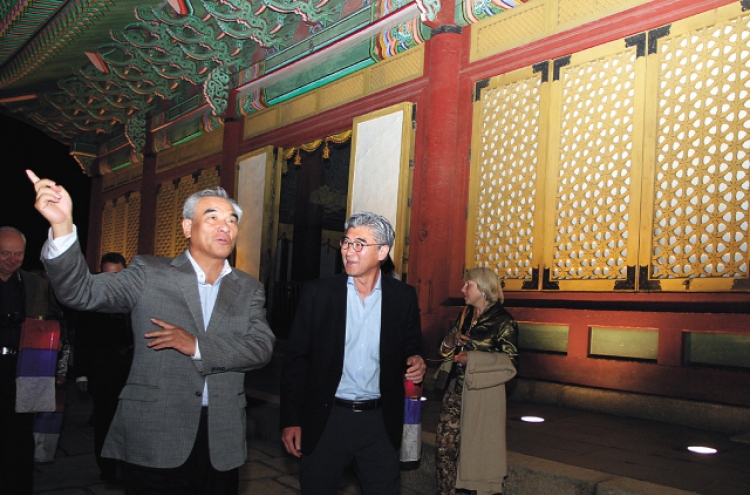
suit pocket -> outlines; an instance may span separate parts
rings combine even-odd
[[[136,384],[126,384],[119,396],[120,399],[125,400],[132,400],[144,402],[156,402],[158,399],[159,391],[159,387]]]

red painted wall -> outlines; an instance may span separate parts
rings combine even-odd
[[[448,299],[461,297],[465,245],[472,115],[471,94],[475,82],[544,60],[556,58],[659,26],[730,3],[726,0],[695,2],[684,0],[658,0],[471,64],[469,60],[471,26],[458,35],[453,28],[432,37],[426,44],[424,76],[378,94],[342,106],[306,120],[242,141],[241,122],[232,122],[225,130],[224,152],[150,177],[157,183],[221,163],[222,185],[233,191],[235,157],[266,146],[290,147],[352,128],[353,118],[406,100],[417,104],[417,124],[408,281],[417,288],[422,316],[425,357],[437,358],[437,346],[460,310]],[[506,304],[519,322],[564,323],[570,326],[568,355],[522,352],[519,376],[542,380],[673,397],[750,406],[750,370],[689,368],[681,365],[683,331],[692,330],[750,333],[750,293],[710,294],[511,292],[506,294]],[[590,326],[610,326],[614,322],[623,327],[646,327],[660,329],[657,363],[588,358]],[[445,3],[435,27],[445,26],[451,22],[452,2]],[[123,194],[120,188],[97,199],[100,211],[104,200]],[[140,246],[153,246],[153,238],[142,239]],[[155,195],[155,184],[145,190]]]

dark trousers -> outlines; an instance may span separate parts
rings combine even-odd
[[[393,447],[386,432],[381,409],[359,412],[346,408],[334,406],[323,433],[311,455],[303,455],[301,460],[300,481],[302,495],[329,495],[336,494],[344,471],[354,460],[354,466],[362,488],[362,495],[398,495],[400,486],[399,451]]]
[[[95,349],[90,359],[88,388],[93,400],[94,441],[96,461],[104,479],[114,479],[118,462],[114,459],[102,457],[101,452],[112,421],[115,415],[119,400],[119,396],[126,382],[129,372],[132,359],[132,351],[124,353],[111,349]]]
[[[35,446],[33,432],[34,413],[15,413],[15,399],[16,389],[15,384],[16,356],[0,356],[0,492],[4,495],[31,495],[33,491],[34,455]]]
[[[237,468],[226,471],[217,471],[211,464],[209,452],[208,433],[208,408],[203,408],[196,440],[190,455],[184,464],[176,468],[163,469],[146,467],[123,462],[121,464],[124,485],[127,495],[237,495],[239,488],[239,472]]]
[[[94,437],[95,449],[95,457],[98,466],[104,479],[114,479],[116,475],[117,460],[100,456],[111,423],[115,414],[118,402],[117,396],[98,396],[93,394],[93,400]]]

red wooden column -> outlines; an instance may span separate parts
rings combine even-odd
[[[453,280],[449,268],[453,257],[462,257],[464,253],[451,253],[451,236],[460,235],[460,225],[455,225],[456,209],[465,210],[461,171],[466,165],[468,159],[457,151],[460,55],[462,46],[461,28],[453,23],[454,1],[443,2],[437,21],[428,24],[432,27],[431,39],[426,43],[425,62],[425,73],[428,79],[423,108],[417,107],[417,144],[415,160],[415,178],[412,216],[410,234],[410,270],[407,281],[417,287],[421,312],[425,355],[432,356],[440,340],[447,331],[445,311],[440,304],[448,297],[450,284],[460,284],[460,279]]]
[[[90,270],[93,274],[99,272],[99,255],[101,248],[103,202],[103,180],[101,175],[97,175],[92,178],[90,193],[90,203],[88,227],[88,236],[86,250],[86,259]],[[98,163],[95,169],[98,170]]]
[[[236,164],[239,153],[239,147],[242,139],[243,123],[243,118],[237,115],[236,106],[236,91],[232,90],[229,95],[227,108],[224,118],[224,129],[222,155],[222,161],[220,167],[220,185],[228,192],[231,197],[235,197],[236,193]]]
[[[138,254],[154,254],[155,250],[157,202],[156,199],[157,192],[156,175],[157,155],[153,148],[153,133],[148,130],[143,153],[143,167],[141,197],[141,205],[139,225],[138,250]]]

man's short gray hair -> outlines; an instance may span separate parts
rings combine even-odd
[[[395,239],[395,232],[390,222],[383,216],[370,212],[365,211],[352,214],[345,222],[345,231],[355,227],[366,227],[372,229],[376,244],[388,245],[392,251]]]
[[[3,226],[1,227],[0,228],[0,235],[4,232],[12,232],[17,234],[21,237],[25,247],[26,243],[26,238],[24,234],[21,231],[14,227],[10,226]]]
[[[183,206],[183,218],[193,220],[196,214],[196,207],[197,203],[201,198],[208,197],[217,197],[229,201],[238,217],[238,222],[242,216],[242,210],[235,200],[231,199],[225,190],[221,187],[214,187],[216,188],[207,189],[197,192],[188,197]]]

